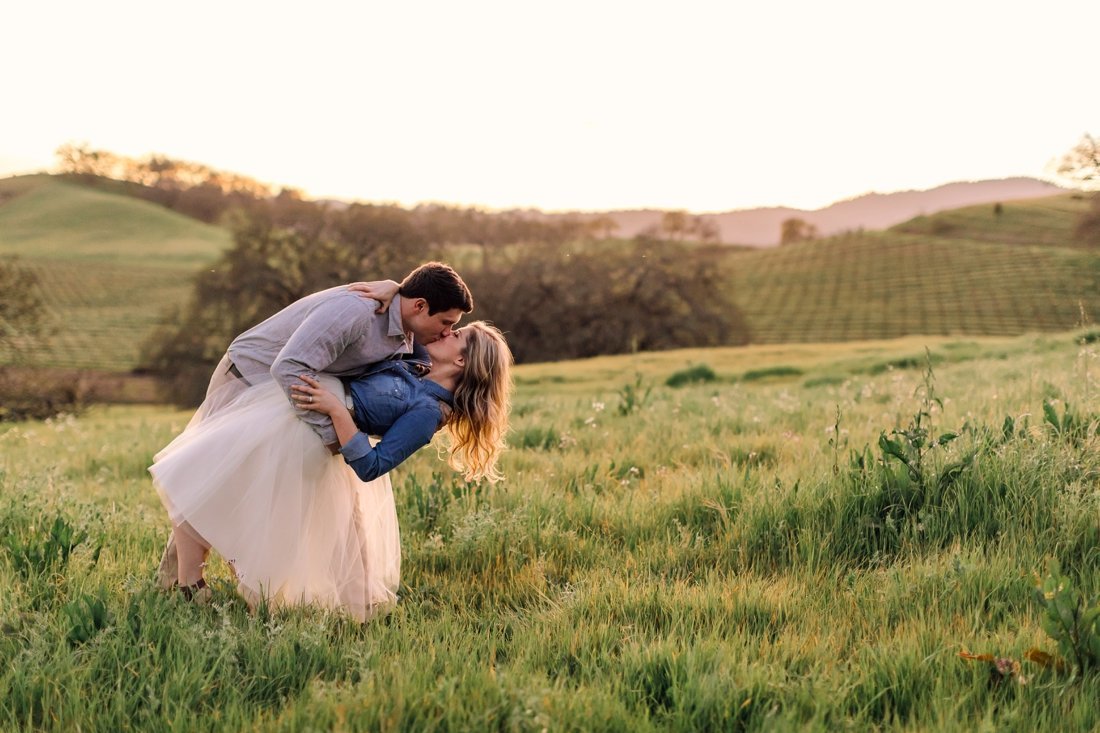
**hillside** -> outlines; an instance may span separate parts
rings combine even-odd
[[[230,243],[227,230],[198,222],[154,204],[130,197],[107,193],[47,176],[30,176],[0,180],[0,255],[72,261],[136,264],[193,269],[210,261]]]
[[[231,243],[228,231],[200,223],[149,203],[93,190],[45,176],[0,180],[0,257],[17,256],[20,264],[38,274],[49,310],[54,334],[48,347],[27,353],[31,365],[125,371],[135,367],[141,342],[169,306],[183,302],[190,291],[190,276]],[[11,354],[0,354],[0,361],[10,361]]]
[[[1078,248],[1082,246],[1073,240],[1074,226],[1079,216],[1087,211],[1090,203],[1086,195],[1078,193],[1003,203],[999,213],[993,205],[970,206],[942,212],[935,216],[920,216],[893,227],[894,231],[906,233],[933,236],[944,239],[979,241],[1016,245],[1065,247]]]
[[[815,242],[767,249],[728,249],[725,261],[732,295],[745,313],[753,343],[765,344],[894,338],[905,335],[1010,335],[1033,331],[1065,330],[1100,318],[1100,257],[1076,247],[1069,236],[1077,217],[1089,203],[1077,194],[1003,203],[999,216],[987,204],[913,218],[887,231],[846,234]],[[168,307],[186,301],[192,274],[230,243],[228,232],[189,220],[151,204],[42,177],[0,180],[0,255],[18,254],[23,264],[38,272],[57,328],[52,345],[30,355],[31,365],[126,371],[136,366],[139,346]]]
[[[740,254],[729,259],[733,292],[751,327],[754,343],[860,340],[915,334],[1011,335],[1025,332],[1069,329],[1100,318],[1100,255],[1077,248],[1071,237],[1074,221],[1089,203],[1074,193],[1002,205],[1000,216],[990,206],[970,207],[917,218],[886,231],[847,234],[823,240]]]

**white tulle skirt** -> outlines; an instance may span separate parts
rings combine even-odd
[[[240,591],[253,605],[264,599],[273,605],[311,604],[343,611],[362,621],[395,604],[400,572],[400,542],[393,493],[388,475],[364,484],[340,456],[332,456],[313,430],[295,416],[294,410],[276,383],[269,381],[240,392],[228,401],[213,394],[182,434],[156,455],[149,472],[174,525],[186,522],[235,568]],[[339,380],[323,376],[322,385],[342,396]]]

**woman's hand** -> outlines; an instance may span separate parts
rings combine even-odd
[[[395,297],[398,293],[400,286],[397,282],[390,280],[383,281],[357,282],[348,286],[349,290],[358,293],[362,297],[376,300],[380,303],[377,313],[385,313]]]
[[[332,417],[339,412],[347,412],[345,405],[337,396],[327,390],[323,389],[317,381],[308,375],[299,375],[299,379],[303,381],[305,385],[291,385],[292,398],[298,408],[320,412]]]

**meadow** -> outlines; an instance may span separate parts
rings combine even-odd
[[[1100,729],[1100,671],[1072,661],[1090,638],[1060,643],[1049,612],[1100,595],[1100,458],[1097,332],[1087,330],[1006,338],[911,337],[899,340],[678,351],[519,367],[506,481],[493,487],[464,485],[432,451],[423,451],[393,475],[404,549],[401,600],[393,613],[364,625],[307,608],[250,615],[233,594],[225,565],[213,563],[214,605],[199,608],[154,588],[153,573],[168,526],[145,470],[153,454],[181,429],[190,415],[156,406],[98,406],[82,416],[0,427],[0,729],[13,731],[606,730],[721,730],[1086,731]]]

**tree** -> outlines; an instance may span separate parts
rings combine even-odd
[[[46,319],[46,310],[40,293],[38,276],[32,271],[19,266],[15,259],[0,260],[0,349],[14,356],[32,341],[44,335]]]
[[[813,240],[819,238],[819,232],[816,226],[800,218],[795,217],[786,219],[781,223],[781,235],[780,244],[783,245]]]
[[[1090,247],[1100,247],[1100,140],[1086,133],[1073,148],[1063,155],[1057,169],[1059,175],[1083,189],[1098,191],[1092,197],[1090,209],[1082,214],[1075,226],[1074,237],[1076,241]]]
[[[1080,216],[1075,226],[1074,237],[1076,241],[1091,248],[1100,248],[1100,194],[1092,196],[1090,208]]]
[[[1100,140],[1086,133],[1077,144],[1063,155],[1057,167],[1057,171],[1060,176],[1081,188],[1089,190],[1100,188]]]
[[[411,212],[396,206],[354,204],[344,210],[331,215],[331,228],[337,240],[342,244],[353,261],[358,272],[404,273],[426,259],[430,247],[428,239],[417,225]]]
[[[662,217],[660,231],[665,234],[667,239],[675,242],[682,241],[691,228],[691,220],[686,211],[678,210],[664,212]]]
[[[66,144],[59,147],[55,154],[58,158],[62,173],[74,175],[83,178],[110,178],[121,177],[123,171],[126,167],[122,158],[110,152],[91,150],[87,144]]]
[[[4,362],[0,369],[0,422],[48,418],[61,413],[76,413],[83,409],[91,395],[91,389],[82,375],[49,370],[20,368],[25,350],[47,335],[48,314],[40,290],[38,277],[33,271],[19,266],[15,260],[0,260],[0,356]]]
[[[720,228],[718,223],[713,217],[696,216],[693,220],[693,225],[692,230],[699,242],[711,244],[717,244],[720,240]]]
[[[711,256],[683,246],[637,242],[626,246],[585,252],[526,247],[509,262],[498,259],[491,267],[464,275],[476,297],[476,317],[491,320],[505,331],[517,361],[545,361],[692,346],[730,345],[748,342],[748,331],[740,311],[727,294],[728,281]]]
[[[586,230],[589,235],[600,239],[609,239],[619,227],[614,218],[606,214],[602,214],[591,219],[586,222]]]
[[[143,367],[161,377],[172,400],[183,406],[193,406],[201,402],[211,371],[233,338],[291,303],[311,293],[347,281],[352,268],[348,250],[332,241],[310,236],[310,232],[276,224],[274,206],[239,214],[234,224],[234,245],[211,267],[196,275],[192,295],[187,305],[167,313],[160,328],[143,345]]]

